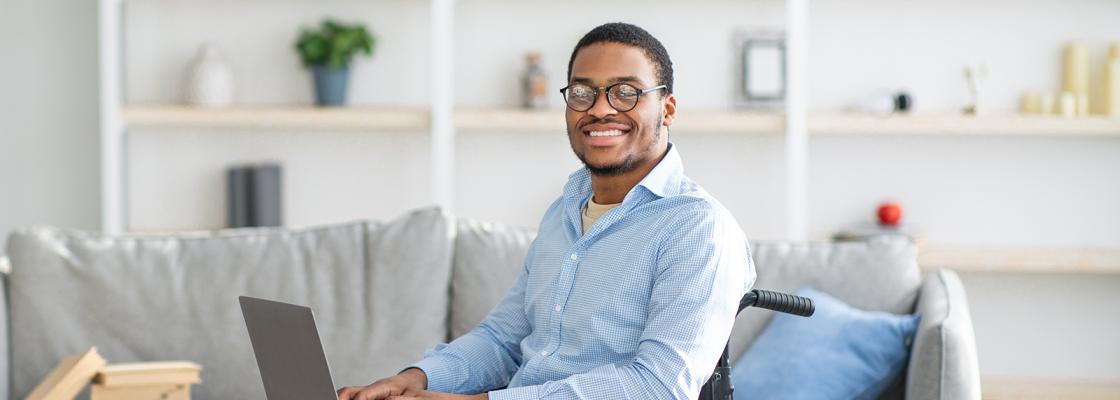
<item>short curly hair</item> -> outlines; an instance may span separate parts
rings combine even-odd
[[[621,22],[602,24],[593,29],[583,36],[573,49],[568,66],[568,79],[571,80],[572,66],[577,53],[583,48],[596,43],[618,43],[631,46],[638,47],[654,65],[657,84],[666,86],[665,94],[671,94],[673,90],[673,72],[672,63],[667,51],[660,41],[644,29],[635,25]]]

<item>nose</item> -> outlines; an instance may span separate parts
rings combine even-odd
[[[587,112],[592,116],[601,119],[611,115],[617,114],[617,111],[609,103],[606,90],[601,90],[594,104]]]

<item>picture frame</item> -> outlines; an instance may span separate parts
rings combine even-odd
[[[776,108],[784,104],[788,87],[788,73],[786,51],[786,37],[783,31],[757,31],[738,34],[735,39],[738,67],[736,98],[738,105],[755,108]]]

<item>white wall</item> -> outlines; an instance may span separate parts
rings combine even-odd
[[[931,241],[1020,245],[1120,245],[1120,140],[1113,138],[848,137],[812,138],[810,148],[810,229],[816,238],[868,217],[877,201],[889,197],[903,201],[908,220],[922,227]],[[1057,89],[1061,44],[1070,39],[1085,39],[1097,60],[1106,40],[1120,40],[1120,3],[1106,0],[901,2],[884,0],[817,0],[810,5],[810,105],[815,109],[837,109],[852,98],[886,87],[909,87],[922,111],[952,111],[962,107],[966,92],[960,72],[964,61],[981,60],[989,66],[992,108],[1012,110],[1023,89]],[[427,133],[226,132],[131,132],[130,150],[132,225],[144,229],[214,227],[222,222],[221,169],[228,164],[276,159],[285,163],[288,222],[301,225],[355,218],[387,218],[428,201]],[[215,40],[238,72],[240,101],[253,104],[309,103],[310,83],[291,50],[297,26],[311,24],[328,13],[367,22],[382,38],[375,58],[358,63],[352,88],[354,105],[425,105],[428,100],[427,1],[398,0],[372,3],[344,2],[175,2],[133,2],[126,9],[126,97],[132,102],[172,102],[180,98],[182,75],[202,41]],[[525,50],[542,50],[554,86],[559,87],[571,47],[582,33],[600,21],[625,20],[642,23],[665,42],[675,60],[682,116],[692,109],[723,108],[730,104],[734,69],[731,36],[737,30],[782,25],[782,1],[638,2],[582,2],[559,4],[541,1],[463,0],[456,13],[456,101],[463,106],[513,105],[516,98],[513,81]],[[0,100],[32,99],[3,108],[0,172],[5,189],[0,197],[0,229],[29,222],[88,227],[96,226],[96,12],[91,2],[22,1],[5,9],[21,38],[48,49],[38,57],[0,64],[15,71]],[[1120,380],[1120,344],[1109,337],[1120,328],[1115,312],[1119,281],[1111,276],[995,274],[963,274],[975,317],[982,373],[988,376],[1036,377]],[[456,151],[457,215],[532,226],[575,164],[561,133],[461,133]],[[674,134],[684,156],[687,173],[724,201],[752,238],[773,238],[783,234],[781,137]],[[1041,292],[1061,294],[1054,305],[1037,304]],[[51,74],[59,78],[25,79]]]
[[[97,35],[96,2],[56,0],[10,0],[0,5],[1,48],[6,49],[0,56],[0,192],[0,238],[5,237],[10,229],[31,224],[51,224],[95,229],[99,224],[98,124],[97,103]]]
[[[964,273],[961,277],[968,295],[977,343],[981,371],[983,376],[1040,379],[1056,379],[1078,381],[1120,381],[1120,346],[1116,339],[1120,324],[1116,310],[1120,309],[1120,275]]]
[[[369,216],[394,216],[428,204],[430,199],[428,141],[425,136],[413,133],[334,132],[327,134],[311,132],[270,132],[266,134],[230,131],[178,132],[133,134],[127,150],[130,154],[129,191],[131,229],[139,231],[156,231],[174,229],[217,229],[226,226],[225,201],[225,168],[231,165],[278,161],[283,165],[283,197],[286,225],[297,226],[341,222]]]

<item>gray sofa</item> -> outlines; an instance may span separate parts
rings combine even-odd
[[[471,330],[511,285],[534,234],[533,230],[450,217],[438,209],[423,209],[387,222],[364,221],[304,229],[258,228],[168,235],[116,236],[58,228],[27,228],[14,231],[6,240],[10,269],[4,276],[6,304],[0,308],[0,393],[5,398],[22,398],[61,358],[94,345],[109,362],[191,360],[203,365],[203,382],[194,388],[196,399],[264,399],[263,390],[237,301],[239,294],[311,305],[337,385],[364,385],[418,359],[425,349]],[[917,311],[923,315],[906,374],[885,398],[932,399],[977,399],[981,393],[971,324],[963,288],[953,271],[942,270],[920,275],[914,246],[904,240],[883,238],[864,242],[842,243],[757,242],[752,245],[759,276],[756,287],[788,292],[809,284],[860,308],[902,313]],[[751,309],[740,316],[732,338],[732,354],[741,354],[772,318],[769,311]]]

